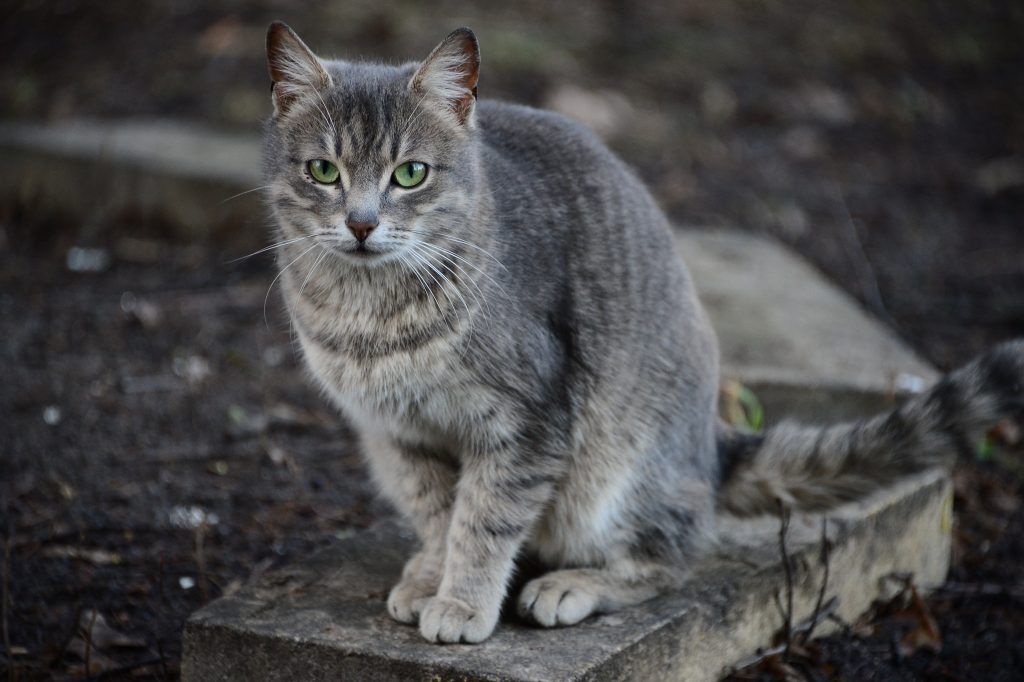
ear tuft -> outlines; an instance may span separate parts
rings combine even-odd
[[[275,115],[281,115],[287,112],[297,99],[305,93],[327,89],[331,84],[331,78],[320,60],[305,44],[294,31],[283,22],[276,21],[270,24],[267,34],[267,52],[268,70],[271,78]]]
[[[471,118],[476,100],[480,61],[479,45],[473,32],[467,28],[459,28],[447,36],[431,53],[416,71],[409,83],[410,89],[424,94],[442,105],[442,109],[454,116],[459,124],[464,124]]]

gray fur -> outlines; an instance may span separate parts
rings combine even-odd
[[[817,449],[815,431],[775,430],[762,445],[717,427],[718,356],[716,340],[673,245],[668,222],[637,177],[589,132],[560,116],[519,106],[474,101],[479,52],[470,31],[455,31],[423,63],[397,67],[320,61],[284,25],[274,24],[268,37],[276,113],[266,127],[265,165],[268,202],[279,227],[282,289],[312,376],[358,429],[369,468],[382,491],[414,526],[423,544],[387,600],[390,614],[399,621],[414,623],[431,642],[483,641],[495,626],[517,555],[529,551],[554,570],[525,586],[518,600],[519,613],[544,626],[575,623],[594,612],[615,610],[678,585],[712,533],[720,475],[719,441],[734,453],[726,507],[757,513],[767,508],[758,480],[780,468],[800,479],[812,471],[851,482],[822,487],[771,484],[768,492],[796,502],[824,503],[891,477],[856,473],[863,461],[889,456],[866,441],[897,422],[828,432]],[[397,163],[420,160],[432,167],[422,187],[407,191],[386,183]],[[318,185],[304,169],[311,159],[328,159],[342,168],[339,185]],[[380,221],[360,252],[345,219]],[[857,444],[839,464],[820,466],[848,443]],[[893,474],[920,465],[919,458],[892,465]],[[925,423],[916,411],[906,419]]]
[[[723,449],[723,458],[731,469],[719,494],[719,506],[734,514],[745,515],[776,512],[781,503],[806,510],[828,509],[843,501],[855,499],[912,472],[933,466],[948,465],[957,452],[971,459],[986,430],[1002,419],[1024,420],[1024,341],[1007,342],[942,379],[931,390],[913,397],[887,413],[869,419],[823,427],[812,427],[786,422],[769,430],[764,437],[739,437],[725,429],[722,434],[730,441]]]

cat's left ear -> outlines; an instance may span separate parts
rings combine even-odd
[[[451,115],[458,124],[471,124],[477,96],[477,86],[480,63],[479,45],[474,34],[469,28],[459,28],[447,36],[430,54],[419,67],[409,82],[409,89],[433,100],[444,113]]]
[[[283,115],[304,94],[310,95],[331,86],[332,80],[320,59],[312,52],[292,29],[282,22],[276,21],[269,25],[267,36],[267,51],[268,69],[272,82],[272,91],[275,110],[275,115]]]

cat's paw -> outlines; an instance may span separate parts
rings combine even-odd
[[[596,591],[589,588],[588,581],[570,570],[554,572],[529,582],[520,593],[517,604],[517,610],[520,616],[545,627],[577,624],[591,614],[597,609],[598,599]]]
[[[413,579],[402,579],[391,591],[387,600],[387,609],[390,616],[398,622],[409,624],[415,624],[427,601],[436,594],[437,585],[428,581]]]
[[[498,609],[483,610],[474,608],[462,600],[450,597],[435,596],[427,601],[419,617],[420,634],[428,641],[442,643],[480,643],[491,635],[497,623],[498,617]]]

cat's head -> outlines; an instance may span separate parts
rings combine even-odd
[[[471,221],[478,175],[475,127],[476,90],[480,61],[476,38],[468,28],[457,29],[441,42],[422,63],[393,66],[325,60],[315,55],[289,27],[276,21],[268,30],[267,49],[274,113],[266,129],[265,164],[269,199],[285,238],[311,237],[301,243],[318,243],[347,263],[368,266],[414,257],[442,234],[454,232]]]

